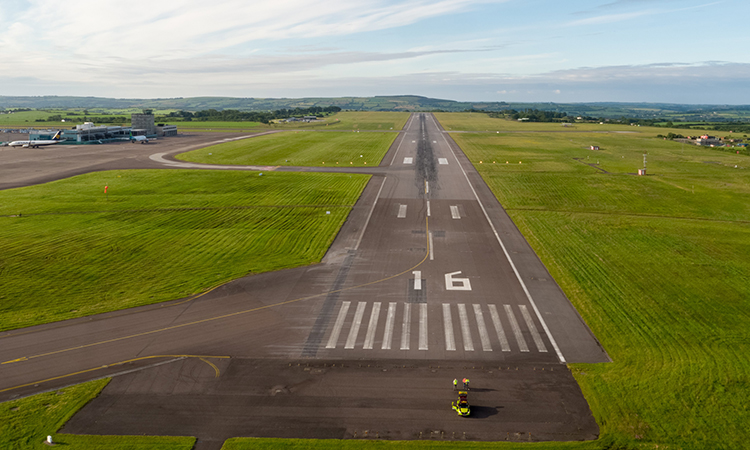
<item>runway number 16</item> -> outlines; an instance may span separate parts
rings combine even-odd
[[[445,274],[445,280],[446,290],[463,290],[467,291],[472,290],[469,278],[456,278],[453,276],[461,274],[461,271],[454,272]]]

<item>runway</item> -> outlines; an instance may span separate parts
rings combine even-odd
[[[147,395],[155,377],[166,380],[184,372],[174,368],[185,361],[207,361],[214,365],[220,381],[245,361],[265,361],[245,382],[257,395],[272,397],[272,386],[255,386],[283,366],[334,364],[352,367],[364,360],[373,365],[411,367],[431,379],[410,404],[421,419],[406,423],[382,419],[378,427],[386,438],[417,439],[451,409],[435,409],[432,398],[442,396],[454,373],[431,367],[482,368],[490,388],[530,395],[516,406],[528,412],[522,430],[498,414],[488,414],[474,426],[470,439],[495,441],[498,431],[532,433],[530,439],[591,439],[599,432],[584,400],[564,362],[609,362],[608,356],[464,155],[430,114],[413,114],[379,167],[355,170],[374,175],[321,264],[238,279],[194,300],[185,299],[0,334],[0,401],[125,371],[116,380],[130,380],[140,387],[131,392],[114,382],[103,393],[103,398],[121,398],[110,405],[129,404],[125,398],[137,391],[142,409],[172,402],[170,394]],[[288,415],[278,412],[291,423],[300,414],[314,417],[335,411],[336,398],[359,404],[358,389],[364,395],[375,386],[386,388],[394,381],[374,373],[362,378],[353,371],[344,376],[346,389],[326,389],[326,404],[310,401]],[[293,425],[284,434],[262,426],[248,430],[227,419],[220,433],[204,432],[205,448],[216,448],[217,442],[234,435],[295,437]],[[181,167],[168,157],[175,151],[153,150],[133,157],[132,167]],[[533,393],[520,379],[514,384],[497,374],[500,368],[517,367],[531,383],[545,368],[545,389]],[[164,423],[163,431],[155,434],[190,434],[190,429],[175,430],[175,421],[166,414],[161,421],[151,418],[151,424]],[[329,436],[353,438],[360,421],[346,422]],[[14,180],[0,187],[59,176],[52,172]],[[543,410],[556,411],[559,428],[552,432],[542,424],[550,422]],[[196,383],[191,393],[215,393],[216,384]],[[135,433],[121,428],[96,427],[96,434]],[[113,407],[107,413],[123,419],[133,411]],[[84,416],[103,406],[97,399],[78,414]],[[75,417],[67,429],[91,433]],[[108,170],[107,162],[93,166],[62,171]],[[208,394],[196,410],[223,399]],[[148,386],[139,384],[144,378],[152,380]],[[304,391],[319,400],[320,393]],[[502,402],[502,395],[487,401]]]

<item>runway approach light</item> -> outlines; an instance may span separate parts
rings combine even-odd
[[[522,164],[521,160],[520,162],[519,160],[519,164]]]
[[[352,163],[354,162],[350,161],[350,165],[354,164]]]
[[[260,174],[259,172],[259,176],[263,176],[263,175],[262,171]]]
[[[480,160],[479,163],[481,164],[484,162]]]
[[[506,161],[506,164],[509,164],[509,161]]]
[[[360,158],[364,157],[362,156],[364,155],[360,155]]]
[[[330,215],[330,211],[326,211],[326,214],[329,215]]]

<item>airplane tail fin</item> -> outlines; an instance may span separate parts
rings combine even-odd
[[[61,138],[61,131],[59,131],[53,136],[52,140],[60,140]]]

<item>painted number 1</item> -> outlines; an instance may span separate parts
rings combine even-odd
[[[453,276],[461,274],[461,271],[454,272],[445,274],[445,282],[446,290],[463,290],[467,291],[472,290],[469,278],[456,278]]]

